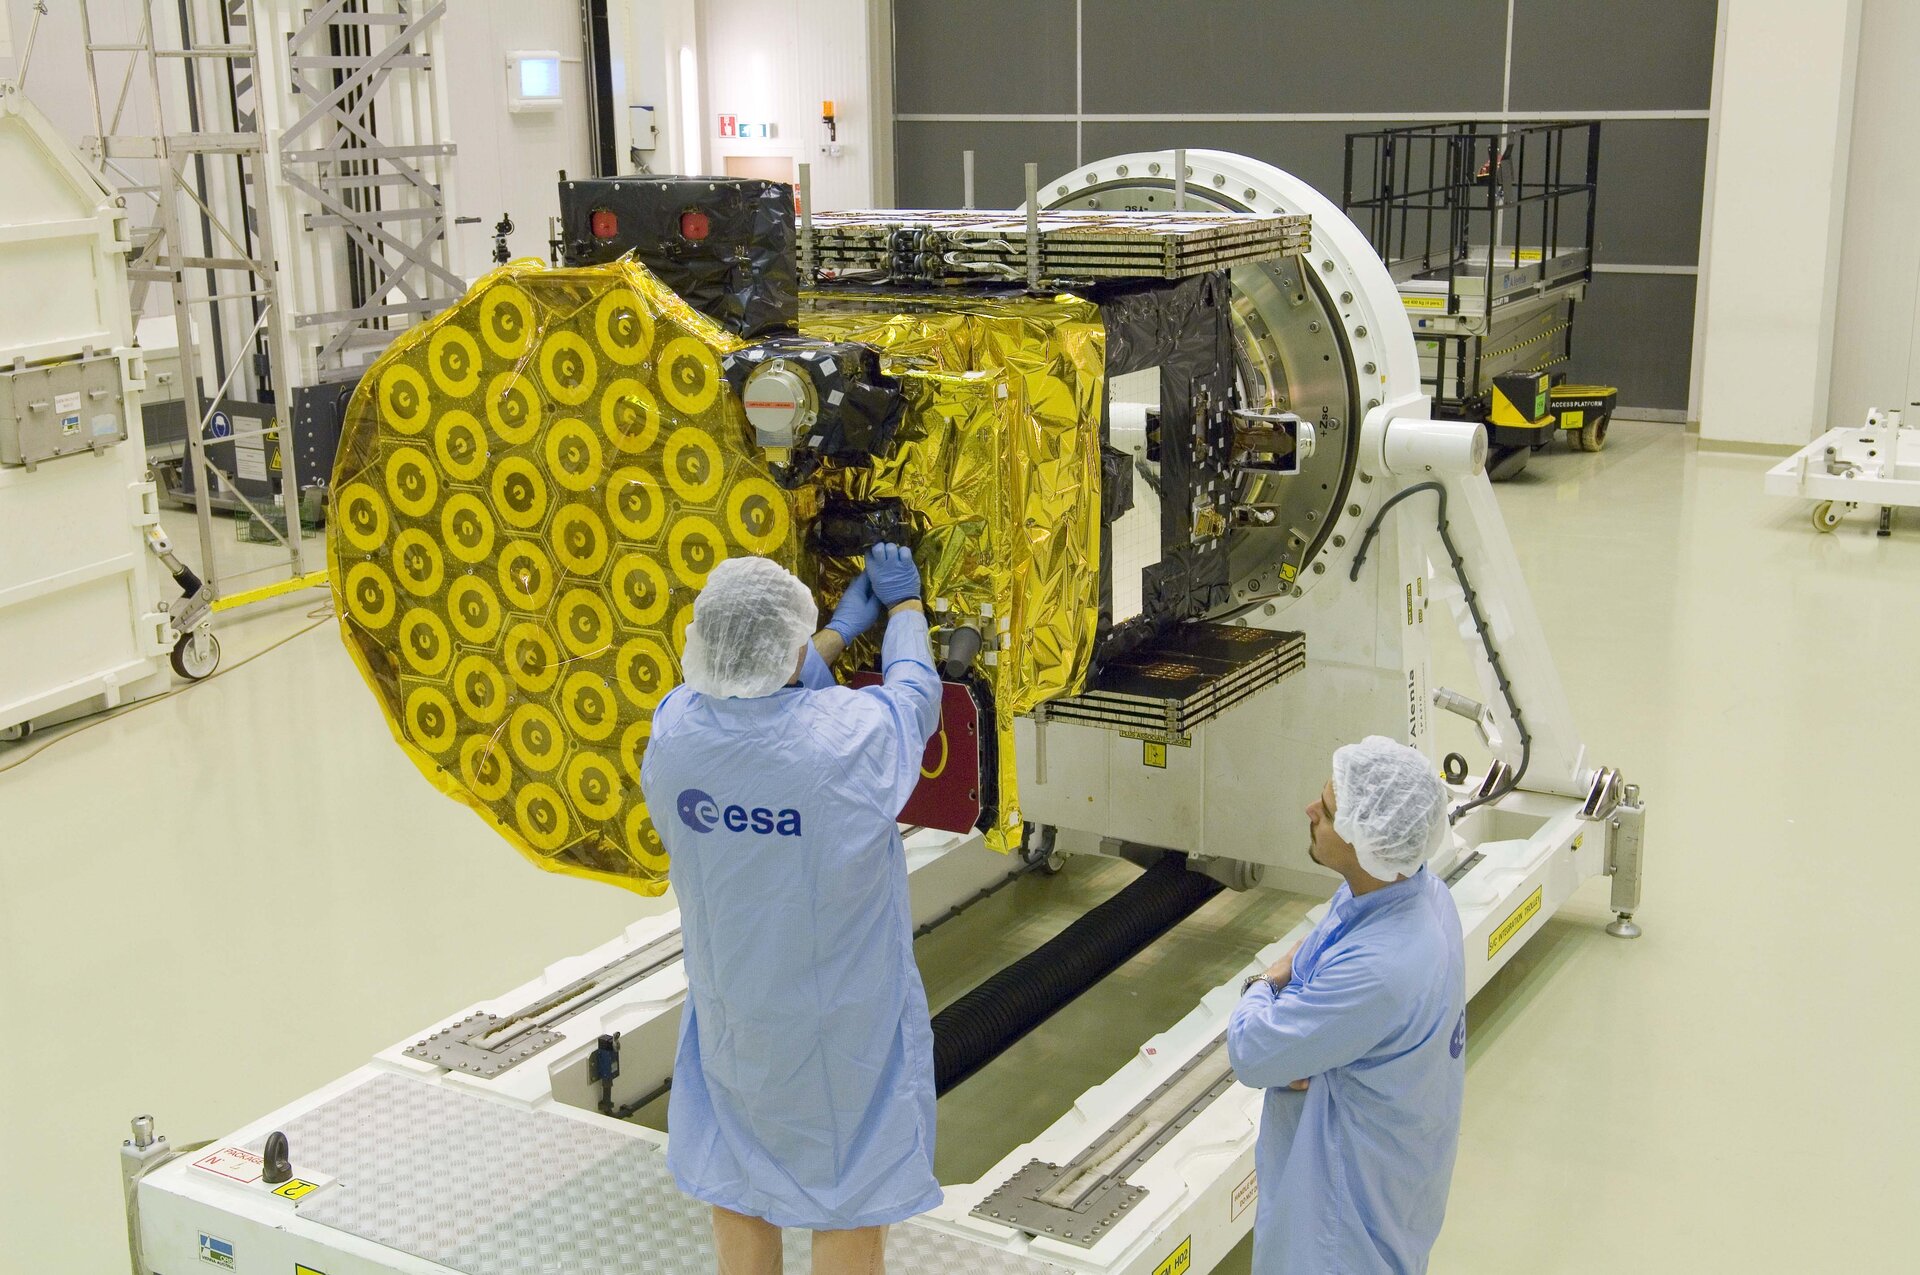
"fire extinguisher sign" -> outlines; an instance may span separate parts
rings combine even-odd
[[[719,128],[719,136],[723,138],[734,138],[738,136],[737,115],[723,114],[718,116]]]

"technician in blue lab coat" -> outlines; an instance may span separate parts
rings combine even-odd
[[[681,912],[689,988],[670,1098],[668,1164],[682,1190],[712,1206],[721,1275],[773,1275],[781,1270],[781,1227],[811,1229],[816,1272],[882,1272],[886,1227],[941,1203],[934,1171],[935,1094],[930,1015],[913,956],[905,855],[896,819],[918,781],[926,743],[939,724],[941,685],[933,666],[917,568],[905,547],[879,544],[824,630],[813,632],[818,613],[807,586],[769,559],[741,558],[718,564],[695,603],[683,660],[685,681],[657,706],[641,773],[646,799],[671,860],[670,878]],[[856,691],[836,685],[828,665],[884,613],[883,685]]]
[[[1376,735],[1335,751],[1332,777],[1308,809],[1312,859],[1344,877],[1319,925],[1265,973],[1249,979],[1227,1029],[1230,1061],[1240,1082],[1267,1090],[1256,1154],[1258,1191],[1253,1264],[1256,1275],[1360,1275],[1424,1271],[1443,1218],[1456,1150],[1464,1087],[1465,995],[1461,923],[1449,889],[1423,865],[1448,829],[1446,790],[1421,752]]]

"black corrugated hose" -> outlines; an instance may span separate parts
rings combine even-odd
[[[1190,915],[1222,888],[1220,883],[1187,869],[1185,855],[1171,853],[1039,948],[987,979],[941,1011],[933,1020],[937,1093],[946,1093],[1173,926]]]

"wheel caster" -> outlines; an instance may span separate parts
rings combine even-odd
[[[182,635],[173,647],[170,662],[175,672],[184,679],[197,682],[211,675],[219,665],[221,650],[218,638],[208,630],[200,629]]]
[[[1610,417],[1602,417],[1580,427],[1576,432],[1575,442],[1578,449],[1583,452],[1594,453],[1600,452],[1604,447],[1610,422]]]
[[[1618,938],[1629,939],[1641,937],[1642,930],[1634,921],[1631,913],[1619,913],[1615,920],[1607,925],[1605,930],[1608,934]]]
[[[1054,827],[1047,825],[1028,825],[1022,848],[1022,857],[1032,870],[1048,875],[1054,875],[1061,871],[1065,863],[1065,857],[1054,849],[1057,831]]]
[[[1816,506],[1812,513],[1812,524],[1820,533],[1831,533],[1839,526],[1842,518],[1842,511],[1834,501],[1825,501]]]
[[[34,730],[33,723],[29,721],[0,729],[0,743],[9,743],[23,741],[31,736]]]

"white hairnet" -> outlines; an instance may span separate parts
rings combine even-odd
[[[688,626],[682,663],[685,683],[698,692],[720,698],[755,698],[773,694],[793,679],[800,650],[813,634],[818,613],[812,594],[800,580],[773,561],[758,556],[724,560],[713,569],[695,602],[693,617]]]
[[[1382,736],[1371,736],[1335,751],[1333,759],[1334,827],[1339,836],[1354,846],[1362,869],[1384,882],[1415,871],[1442,842],[1448,827],[1446,790],[1424,753]]]

